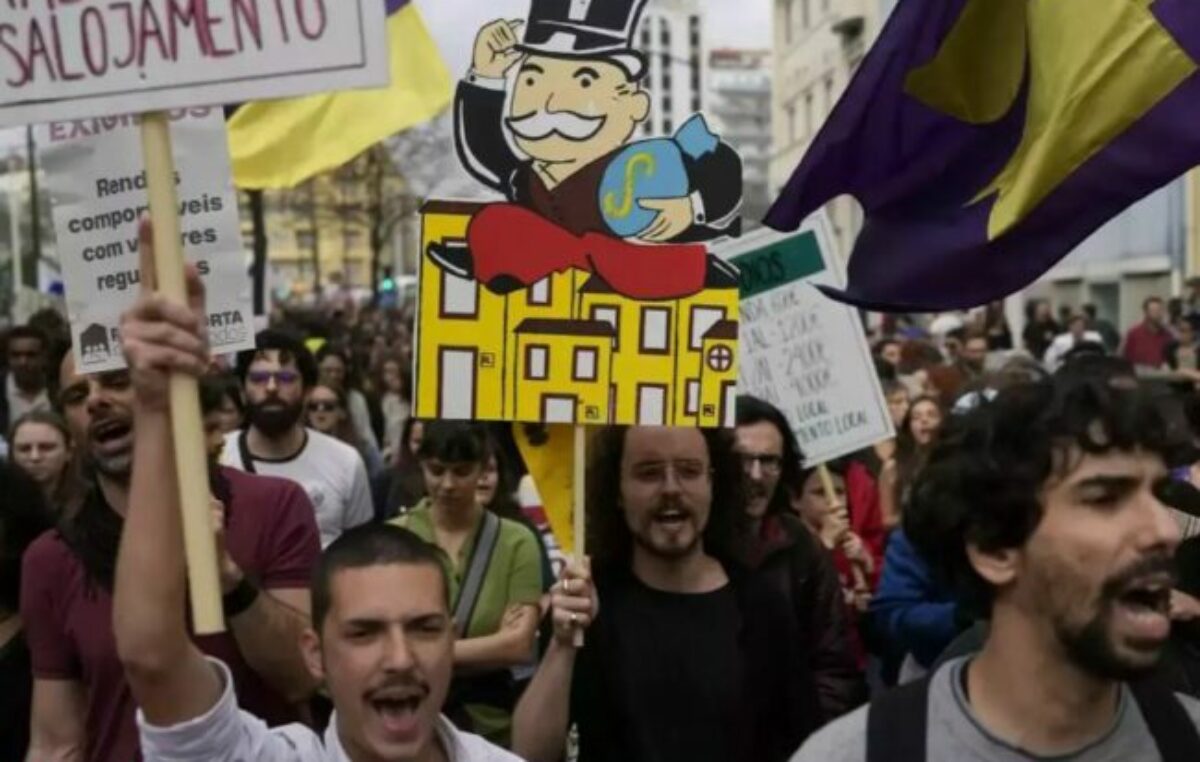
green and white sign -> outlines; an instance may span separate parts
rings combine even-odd
[[[742,273],[741,300],[739,393],[755,395],[783,410],[804,451],[807,466],[824,463],[894,436],[894,431],[858,310],[829,299],[815,287],[821,285],[843,288],[845,275],[834,257],[827,219],[822,213],[808,220],[796,233],[782,234],[766,229],[743,238],[720,254],[739,267]]]

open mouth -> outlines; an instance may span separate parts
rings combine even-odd
[[[419,734],[419,710],[426,695],[425,691],[409,688],[403,689],[385,689],[371,693],[368,697],[368,702],[376,714],[385,733],[394,740],[405,741],[414,739]]]
[[[1170,635],[1170,598],[1173,581],[1169,575],[1157,575],[1136,580],[1125,587],[1116,599],[1116,607],[1119,614],[1136,639],[1146,641],[1163,641]]]
[[[126,443],[132,432],[132,427],[129,421],[117,419],[109,419],[94,423],[90,428],[89,436],[92,442],[106,449],[122,446]]]
[[[670,509],[656,512],[653,518],[654,523],[671,528],[679,527],[685,524],[690,518],[690,514],[686,511],[675,509]]]

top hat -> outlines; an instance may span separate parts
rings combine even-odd
[[[632,79],[639,79],[645,71],[646,63],[644,55],[633,47],[633,38],[648,0],[532,0],[524,41],[519,48],[524,52],[564,58],[607,59],[622,67]]]

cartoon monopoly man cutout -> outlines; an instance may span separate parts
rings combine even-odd
[[[618,293],[637,299],[669,299],[689,296],[706,288],[736,285],[736,271],[708,253],[704,241],[739,234],[743,168],[738,153],[711,133],[700,115],[693,116],[674,137],[629,143],[650,112],[651,100],[645,88],[646,58],[630,44],[647,0],[533,0],[528,22],[500,20],[484,26],[476,38],[472,70],[459,87],[456,100],[457,146],[462,163],[478,181],[504,194],[511,203],[490,205],[473,218],[466,240],[435,243],[428,253],[446,271],[481,282],[495,293],[507,294],[569,268],[592,271]]]

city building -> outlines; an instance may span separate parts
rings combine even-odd
[[[770,162],[769,181],[772,198],[779,193],[837,102],[879,31],[895,0],[773,0],[774,38],[774,72],[772,126],[774,151]],[[851,199],[837,199],[828,206],[839,256],[847,258],[861,224],[861,209]]]
[[[743,218],[747,226],[756,225],[765,215],[773,198],[769,177],[772,144],[771,113],[772,66],[770,50],[715,49],[710,52],[708,58],[706,112],[713,130],[740,153],[743,161],[744,197]]]
[[[692,115],[704,110],[704,69],[705,59],[703,17],[700,0],[652,0],[644,13],[638,39],[638,48],[647,55],[648,67],[644,82],[652,97],[651,118],[641,127],[645,136],[670,136]]]

